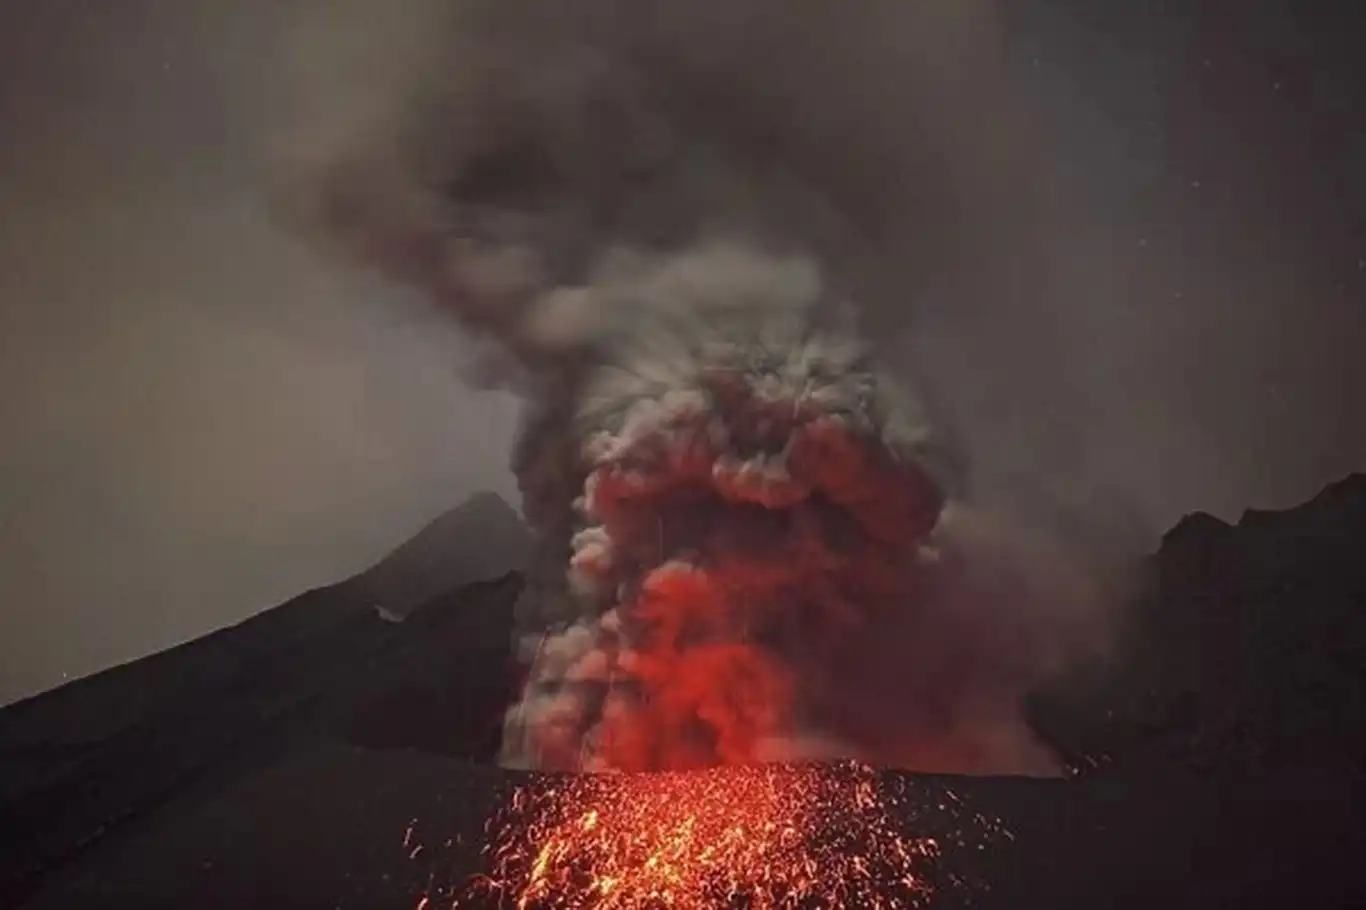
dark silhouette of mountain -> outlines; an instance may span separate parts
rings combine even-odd
[[[424,529],[354,581],[386,616],[398,620],[432,599],[471,582],[486,580],[525,569],[533,547],[530,531],[513,508],[494,492],[482,492],[430,522]]]
[[[1035,725],[1080,767],[1107,764],[1137,771],[1153,763],[1176,762],[1191,768],[1224,771],[1300,765],[1336,765],[1366,771],[1366,490],[1366,475],[1352,475],[1298,508],[1282,512],[1248,511],[1235,527],[1206,514],[1191,514],[1165,535],[1160,553],[1151,561],[1150,588],[1129,613],[1115,652],[1105,661],[1060,680],[1035,699]]]
[[[522,585],[516,574],[442,590],[395,624],[373,609],[424,589],[442,554],[467,542],[442,519],[384,563],[352,580],[310,593],[236,627],[0,710],[0,906],[29,908],[220,907],[410,908],[435,881],[455,881],[484,868],[485,820],[514,783],[540,780],[491,767],[500,716],[516,682],[509,660],[511,605]],[[1366,748],[1366,476],[1353,476],[1290,512],[1249,512],[1236,526],[1196,514],[1167,533],[1115,652],[1035,693],[1036,728],[1079,768],[1071,780],[953,779],[892,775],[925,795],[916,831],[933,830],[945,789],[1005,822],[1014,837],[1001,851],[957,851],[965,874],[991,883],[977,907],[1366,906]],[[425,854],[404,843],[409,826],[421,829]],[[962,899],[950,889],[936,905],[959,906]]]
[[[27,787],[23,755],[35,756],[33,774],[49,775],[64,759],[72,759],[118,733],[145,724],[176,703],[193,704],[227,690],[244,666],[275,667],[308,648],[324,654],[332,640],[370,626],[378,607],[395,619],[406,617],[423,604],[450,596],[464,585],[498,579],[525,566],[531,537],[516,512],[494,493],[481,493],[442,515],[371,568],[344,582],[312,591],[236,625],[139,660],[70,683],[0,709],[0,800]]]
[[[380,747],[397,740],[478,760],[491,758],[510,684],[511,615],[498,603],[488,605],[489,591],[516,591],[521,581],[508,571],[524,558],[527,537],[518,515],[494,494],[484,494],[445,514],[369,570],[340,584],[308,592],[283,605],[186,644],[60,687],[0,710],[0,907],[44,871],[66,861],[131,819],[162,804],[205,775],[231,773],[320,730]],[[375,607],[393,610],[388,622]]]

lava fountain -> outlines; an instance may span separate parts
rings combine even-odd
[[[888,776],[854,761],[817,765],[730,766],[693,772],[538,776],[519,785],[486,827],[485,872],[469,883],[433,880],[417,902],[418,910],[495,907],[523,910],[709,910],[713,908],[818,908],[887,910],[925,907],[941,890],[950,889],[958,906],[969,902],[986,887],[980,878],[964,872],[963,856],[994,848],[1011,836],[999,823],[974,810],[954,790],[949,779]]]

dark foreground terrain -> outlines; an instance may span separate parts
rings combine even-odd
[[[501,708],[516,682],[507,658],[508,606],[521,584],[515,573],[439,593],[415,609],[377,611],[376,578],[394,591],[407,573],[430,573],[429,539],[422,547],[403,547],[383,569],[307,595],[231,629],[0,711],[0,908],[410,908],[427,895],[440,908],[490,863],[481,850],[498,832],[485,830],[518,785],[542,793],[558,783],[490,768]],[[893,813],[904,834],[939,838],[944,878],[930,905],[993,907],[1366,907],[1366,479],[1357,475],[1288,513],[1249,513],[1235,527],[1197,514],[1171,531],[1148,566],[1151,582],[1115,655],[1036,695],[1032,706],[1039,730],[1079,771],[1068,780],[930,778],[882,774],[877,785],[905,792]],[[998,819],[1010,836],[981,837],[979,816]]]

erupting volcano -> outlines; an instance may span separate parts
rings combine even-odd
[[[417,902],[417,910],[492,905],[530,910],[678,908],[682,910],[740,906],[762,910],[805,907],[888,909],[922,907],[942,886],[968,898],[985,885],[956,871],[945,850],[986,850],[1011,836],[995,821],[977,812],[942,781],[889,779],[856,762],[827,765],[755,765],[718,768],[702,772],[548,776],[518,787],[489,825],[488,872],[466,887],[431,886]],[[407,843],[420,855],[419,835],[410,829]],[[907,824],[925,829],[916,835],[905,834]]]
[[[442,4],[401,58],[375,69],[375,84],[395,89],[354,120],[309,133],[288,188],[295,223],[427,294],[485,345],[484,376],[524,394],[529,409],[514,459],[526,519],[541,538],[541,553],[519,606],[516,649],[528,668],[524,694],[508,713],[502,759],[505,766],[545,770],[679,770],[760,762],[848,758],[920,770],[1056,772],[1056,761],[1031,735],[1018,708],[1023,690],[1077,646],[1089,580],[965,499],[963,462],[903,369],[882,369],[864,331],[863,305],[912,306],[878,283],[891,254],[870,242],[908,202],[909,175],[888,164],[884,118],[840,120],[874,86],[850,84],[846,98],[824,73],[836,62],[867,78],[876,53],[903,59],[886,34],[919,35],[960,21],[880,3],[828,14],[820,4],[619,2],[538,0],[466,0]]]
[[[571,591],[583,612],[565,628],[547,631],[538,639],[526,697],[510,716],[505,758],[514,764],[553,769],[673,770],[790,757],[798,742],[851,743],[862,756],[871,744],[846,691],[866,670],[870,631],[895,629],[926,583],[922,546],[938,517],[943,495],[916,456],[928,443],[889,401],[886,380],[875,375],[857,342],[813,321],[822,300],[815,280],[795,265],[728,252],[668,263],[674,274],[651,277],[669,298],[686,300],[689,309],[670,321],[656,315],[672,301],[643,299],[651,320],[645,344],[634,335],[587,379],[575,417],[583,490],[572,505],[577,521],[568,571]]]

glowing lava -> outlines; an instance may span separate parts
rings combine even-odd
[[[821,907],[878,910],[922,907],[938,884],[964,882],[938,868],[943,845],[964,844],[961,833],[938,824],[936,836],[908,836],[902,831],[927,798],[960,822],[963,808],[951,791],[909,794],[900,776],[886,785],[865,765],[846,763],[832,766],[732,766],[697,772],[586,775],[544,779],[516,791],[508,809],[491,823],[490,874],[479,879],[467,897],[471,905],[511,906],[523,910],[612,910]],[[981,843],[1002,829],[977,815],[974,836]]]

